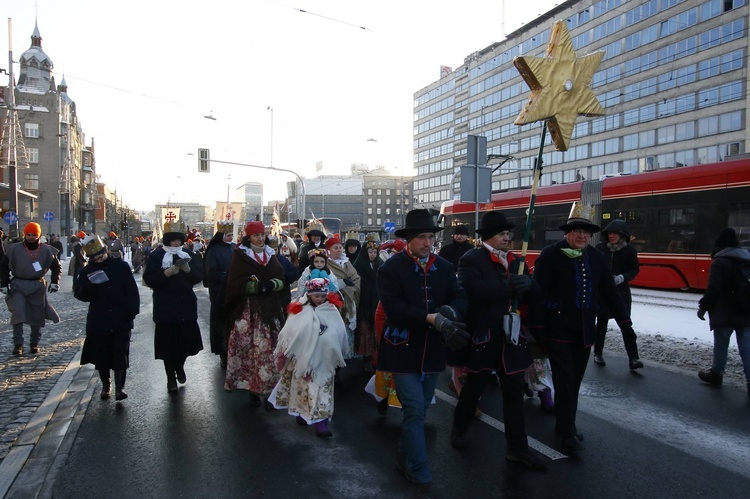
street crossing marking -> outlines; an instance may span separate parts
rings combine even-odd
[[[528,437],[528,446],[541,453],[550,459],[553,460],[565,459],[567,456],[549,447],[535,439]],[[505,429],[504,424],[500,421],[482,412],[482,413],[478,419],[492,427],[504,433]],[[436,397],[456,407],[458,400],[452,396],[440,390],[436,389],[435,394]]]

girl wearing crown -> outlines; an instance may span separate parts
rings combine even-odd
[[[334,377],[337,367],[345,367],[344,357],[349,353],[346,328],[337,309],[343,304],[338,294],[329,290],[329,279],[316,277],[309,280],[305,286],[306,293],[298,302],[293,302],[288,306],[289,316],[279,335],[275,351],[277,368],[281,373],[281,377],[268,400],[278,409],[286,408],[289,414],[296,417],[296,423],[302,426],[313,424],[317,437],[329,437],[333,435],[327,424],[333,413],[334,389]]]

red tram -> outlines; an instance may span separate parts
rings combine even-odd
[[[662,289],[706,289],[713,241],[721,228],[730,226],[736,229],[743,247],[750,248],[750,159],[743,158],[719,163],[676,168],[538,188],[527,258],[531,267],[542,248],[564,237],[559,227],[566,221],[572,202],[582,200],[595,206],[599,224],[603,229],[612,219],[624,219],[631,231],[631,243],[638,252],[641,271],[632,285]],[[531,189],[492,193],[492,203],[480,204],[480,212],[501,209],[516,226],[514,248],[520,250]],[[442,203],[441,215],[445,228],[458,224],[466,224],[473,230],[475,205],[454,200]],[[597,244],[598,234],[592,240],[592,244]]]

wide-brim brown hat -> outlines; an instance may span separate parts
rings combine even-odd
[[[510,223],[502,212],[498,211],[492,211],[485,214],[481,219],[480,228],[476,230],[476,233],[480,235],[484,239],[488,239],[501,232],[515,228],[515,224]]]
[[[578,201],[573,204],[567,222],[559,227],[562,230],[567,234],[569,232],[575,229],[582,229],[589,230],[593,234],[601,230],[600,226],[596,225],[593,221],[595,216],[595,211],[594,207],[588,204]]]
[[[433,217],[428,209],[415,209],[407,212],[404,227],[394,232],[396,236],[409,240],[422,233],[436,233],[443,230],[443,228],[435,224]]]

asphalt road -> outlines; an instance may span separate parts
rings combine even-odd
[[[374,400],[362,390],[367,380],[356,361],[345,374],[344,388],[337,389],[331,439],[316,438],[312,429],[300,427],[285,412],[250,407],[246,392],[225,392],[218,358],[210,353],[207,322],[202,322],[205,350],[186,362],[187,382],[175,396],[167,393],[162,363],[154,360],[150,291],[142,286],[142,308],[133,337],[126,402],[100,401],[98,385],[54,489],[54,498],[213,497],[315,497],[390,498],[411,497],[417,492],[394,467],[394,451],[400,428],[400,410],[391,409],[386,419],[376,413]],[[438,384],[438,402],[430,408],[426,430],[433,475],[430,497],[461,498],[534,497],[746,497],[750,486],[750,403],[745,392],[729,387],[714,389],[701,385],[693,373],[650,364],[638,374],[629,373],[626,358],[609,355],[606,369],[589,366],[580,401],[578,427],[585,435],[585,449],[577,459],[563,456],[553,430],[555,418],[540,411],[538,399],[526,399],[527,430],[533,446],[549,458],[547,470],[539,473],[505,461],[500,388],[491,385],[479,403],[484,416],[470,427],[471,448],[460,451],[450,447],[449,438],[454,398],[447,388],[447,374]],[[200,317],[208,317],[207,290],[197,287]]]

